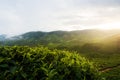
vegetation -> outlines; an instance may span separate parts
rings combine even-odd
[[[40,47],[32,47],[32,48],[25,46],[15,46],[11,47],[0,47],[0,80],[102,80],[102,79],[99,72],[98,71],[94,65],[93,67],[93,63],[90,62],[83,57],[76,53],[71,53],[67,51],[54,50],[50,50],[46,48]]]
[[[44,32],[31,32],[23,34],[19,36],[16,36],[11,39],[5,40],[0,42],[1,46],[15,46],[13,45],[24,46],[37,47],[41,46],[48,47],[49,49],[54,51],[55,49],[62,50],[67,50],[71,52],[76,52],[80,54],[81,56],[86,58],[90,61],[94,62],[99,67],[99,71],[101,71],[104,78],[105,76],[107,80],[120,80],[120,73],[119,75],[120,70],[119,67],[113,67],[120,64],[120,30],[111,30],[107,31],[95,30],[82,30],[80,31],[72,31],[68,32],[66,31],[62,31]],[[111,68],[110,70],[108,69]]]

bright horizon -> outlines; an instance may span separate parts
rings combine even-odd
[[[0,34],[15,35],[31,31],[54,31],[58,30],[69,31],[73,30],[92,29],[101,29],[105,30],[110,29],[120,29],[120,0],[5,0],[1,0],[0,3]]]

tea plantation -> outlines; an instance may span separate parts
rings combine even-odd
[[[0,80],[103,80],[105,79],[101,77],[101,75],[97,69],[92,62],[90,62],[83,57],[82,57],[78,54],[74,52],[72,53],[67,51],[55,50],[49,50],[48,48],[40,47],[35,47],[19,46],[15,46],[11,47],[8,46],[4,47],[0,47]]]

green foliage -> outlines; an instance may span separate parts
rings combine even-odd
[[[102,74],[104,78],[105,76],[106,78],[106,80],[120,80],[120,66],[116,66],[118,67],[114,68],[107,72],[105,72]]]
[[[22,46],[26,46],[26,45],[31,47],[38,46],[38,47],[43,46],[47,47],[52,50],[54,50],[50,52],[60,53],[58,52],[57,52],[53,49],[66,50],[73,52],[75,51],[79,53],[80,53],[80,55],[85,57],[91,61],[95,62],[99,67],[99,69],[102,69],[118,65],[119,63],[120,65],[120,30],[110,30],[106,31],[98,30],[82,30],[78,31],[62,31],[44,32],[39,32],[41,31],[35,32],[30,32],[23,34],[19,36],[16,36],[9,40],[1,41],[0,40],[0,45],[3,46],[7,45],[11,46],[16,45]],[[114,71],[114,69],[109,71],[104,72],[103,76],[108,78],[106,79],[108,80],[112,79],[115,80],[120,80],[120,75],[118,75],[119,71],[119,70],[117,67]],[[31,48],[32,50],[28,51],[24,51],[23,53],[21,56],[26,53],[29,53],[31,56],[32,52],[33,48]],[[0,58],[0,62],[2,62],[6,60],[5,58],[1,57]],[[44,70],[46,73],[46,75],[49,71],[47,73],[46,68],[42,68],[39,70]],[[56,71],[55,67],[53,71],[51,73],[55,72],[54,74],[59,74],[54,71]],[[17,70],[16,69],[16,67],[14,67],[11,71]],[[5,64],[4,64],[0,66],[10,66]],[[22,51],[20,49],[18,53]],[[12,56],[14,53],[15,52],[12,52]],[[40,52],[37,49],[38,53]],[[70,52],[66,52],[67,54]],[[48,59],[47,59],[47,60],[51,61]],[[72,59],[71,62],[73,61],[74,62]],[[62,53],[64,52],[59,52]],[[34,54],[37,55],[39,54]],[[33,54],[32,56],[34,57]],[[46,56],[48,55],[43,55]],[[17,55],[16,57],[18,57]],[[43,60],[42,62],[44,62]],[[43,54],[43,51],[42,52]],[[47,64],[47,61],[46,62]],[[41,66],[41,63],[40,64]],[[112,75],[112,78],[111,77]]]
[[[32,47],[32,48],[24,46],[18,47],[19,46],[15,46],[11,47],[0,47],[0,80],[102,80],[100,74],[97,69],[93,66],[93,63],[89,62],[89,61],[82,57],[78,54],[74,53],[71,53],[67,51],[54,50],[50,50],[46,48],[40,47]]]

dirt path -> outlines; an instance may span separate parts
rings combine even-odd
[[[101,72],[106,72],[111,70],[120,66],[120,64],[117,64],[117,65],[105,68],[98,70]]]

